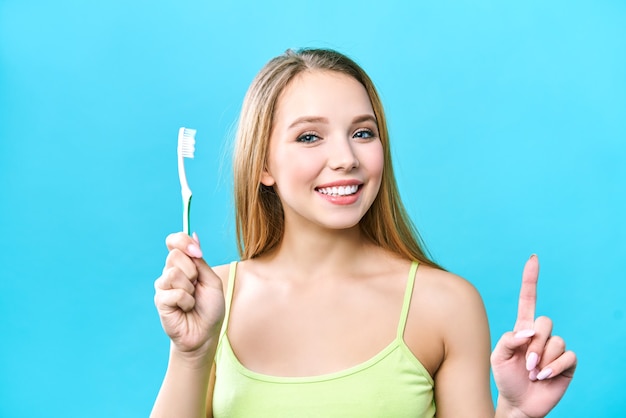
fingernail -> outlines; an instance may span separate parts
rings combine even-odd
[[[193,232],[192,237],[196,242],[199,246],[200,244],[199,238],[196,232]]]
[[[551,368],[546,368],[542,370],[537,374],[537,380],[543,380],[551,376],[551,375],[553,371]]]
[[[529,258],[530,259],[537,258],[537,256],[534,252]]]
[[[531,337],[535,335],[535,331],[531,329],[526,329],[528,330],[522,330],[515,333],[514,336],[516,338],[527,338]]]
[[[531,370],[529,373],[529,379],[532,381],[536,381],[537,379],[537,371],[535,370]]]
[[[526,360],[526,368],[528,371],[532,371],[537,366],[538,362],[538,354],[534,352],[531,352],[528,356]]]
[[[187,248],[188,253],[193,257],[198,258],[202,258],[202,254],[203,255],[201,250],[198,246],[197,244],[190,244]]]

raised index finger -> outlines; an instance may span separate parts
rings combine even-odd
[[[522,275],[522,282],[518,305],[518,314],[514,329],[516,332],[524,330],[533,330],[534,326],[537,294],[537,286],[539,270],[539,264],[537,256],[533,254],[526,263]]]

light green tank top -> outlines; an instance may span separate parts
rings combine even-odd
[[[232,350],[226,333],[235,279],[236,262],[232,262],[226,298],[226,313],[216,354],[216,378],[213,399],[213,414],[214,418],[238,417],[273,418],[290,417],[358,418],[379,417],[399,418],[404,417],[421,418],[434,418],[435,409],[432,378],[424,367],[408,348],[403,339],[405,325],[410,303],[417,266],[417,262],[413,262],[409,274],[396,337],[389,345],[369,360],[343,371],[313,377],[280,377],[261,374],[249,370],[240,363]]]

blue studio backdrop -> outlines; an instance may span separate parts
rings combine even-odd
[[[237,258],[232,211],[230,147],[242,98],[253,76],[267,60],[289,48],[309,46],[333,47],[351,56],[371,74],[386,106],[398,179],[404,201],[437,262],[472,282],[484,296],[494,341],[513,326],[522,267],[529,254],[538,253],[542,265],[537,313],[554,318],[555,334],[562,335],[580,358],[575,380],[551,417],[619,417],[626,408],[623,372],[626,367],[625,283],[626,247],[626,2],[621,0],[557,1],[301,1],[77,1],[0,0],[0,417],[147,417],[166,368],[168,345],[153,305],[153,281],[160,273],[166,253],[164,236],[181,228],[181,206],[176,168],[176,137],[179,126],[197,128],[197,151],[188,173],[194,194],[192,226],[199,234],[209,263],[221,264]]]

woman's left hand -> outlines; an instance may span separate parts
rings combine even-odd
[[[518,315],[514,330],[503,335],[492,352],[491,363],[495,381],[499,392],[497,412],[496,416],[506,416],[544,417],[562,398],[573,377],[577,362],[576,355],[571,351],[566,351],[565,342],[561,337],[552,335],[552,321],[546,317],[535,318],[535,312],[539,267],[538,258],[534,254],[527,262],[524,268],[518,308]]]

